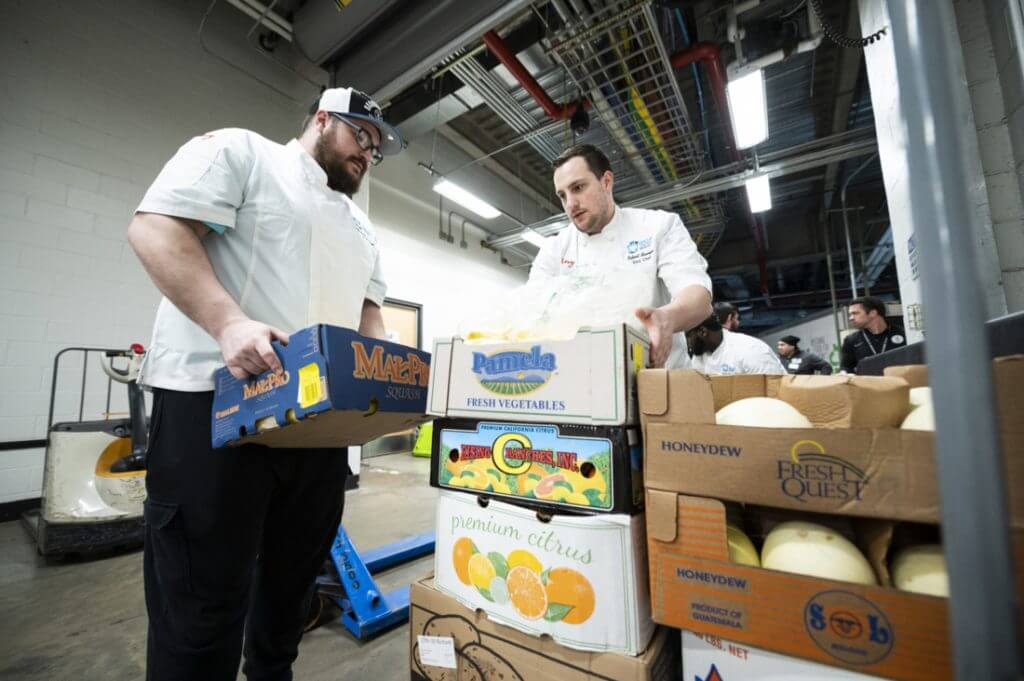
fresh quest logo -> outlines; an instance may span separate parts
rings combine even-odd
[[[792,446],[789,458],[777,461],[777,477],[782,492],[792,498],[804,503],[811,498],[850,501],[860,500],[869,480],[867,474],[861,469],[838,457],[827,454],[825,448],[819,443],[813,440],[800,440]]]
[[[543,353],[540,345],[535,345],[528,351],[504,351],[489,355],[474,351],[472,371],[476,375],[480,385],[490,392],[503,396],[524,395],[534,392],[546,384],[557,369],[556,357],[554,353]]]

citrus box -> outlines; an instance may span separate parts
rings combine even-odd
[[[648,362],[649,340],[641,333],[623,324],[610,327],[581,328],[572,339],[475,344],[458,337],[435,340],[428,405],[431,415],[482,419],[493,418],[519,421],[619,425],[637,423],[635,376]]]
[[[879,586],[869,586],[731,563],[727,538],[725,505],[718,500],[648,489],[646,508],[653,619],[660,624],[716,636],[763,649],[864,673],[907,681],[937,681],[953,679],[947,599]],[[856,519],[855,524],[859,544],[882,585],[891,582],[886,566],[894,524],[876,519]],[[1016,564],[1024,560],[1022,530],[1012,531]],[[1021,570],[1017,571],[1018,589],[1024,581]]]
[[[426,395],[430,368],[430,355],[414,348],[363,336],[352,330],[328,325],[314,325],[292,333],[286,346],[276,342],[272,345],[283,366],[281,375],[268,372],[243,380],[235,378],[225,367],[215,373],[215,392],[212,411],[212,441],[214,447],[251,442],[271,447],[338,447],[363,444],[377,437],[405,429],[425,420]]]
[[[549,635],[560,645],[580,650],[617,652],[633,656],[641,654],[653,634],[647,580],[643,515],[545,515],[521,507],[463,493],[441,491],[438,500],[435,560],[435,587],[472,609],[482,609],[491,620],[536,636]]]
[[[455,419],[438,419],[435,424],[430,482],[433,486],[512,500],[517,503],[548,511],[597,511],[613,513],[636,513],[643,507],[642,450],[636,427],[517,423]]]
[[[491,621],[484,612],[469,609],[434,588],[433,579],[427,578],[413,584],[410,591],[410,656],[412,681],[609,681],[676,681],[679,667],[679,636],[673,631],[660,627],[641,656],[635,657],[605,652],[576,651],[561,646],[549,639],[540,639]]]
[[[743,645],[711,635],[683,631],[681,637],[683,678],[692,681],[819,681],[826,679],[833,681],[868,681],[882,678],[836,668]]]

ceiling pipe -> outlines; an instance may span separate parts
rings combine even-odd
[[[736,147],[732,129],[726,88],[727,80],[725,70],[722,64],[719,45],[708,41],[696,42],[690,47],[670,56],[670,63],[673,68],[679,69],[699,61],[704,64],[712,93],[720,119],[720,124],[725,136],[725,141],[728,152],[733,162],[742,160],[742,156]],[[747,216],[748,227],[754,239],[759,273],[759,286],[761,294],[767,297],[769,293],[765,241],[763,233],[753,214],[748,209]]]
[[[548,117],[555,120],[562,120],[570,118],[576,111],[578,104],[572,103],[561,106],[554,102],[540,84],[511,51],[497,33],[492,30],[485,33],[482,37],[483,41],[490,51],[504,66],[541,107]],[[584,107],[589,108],[590,104],[589,100],[583,100]]]

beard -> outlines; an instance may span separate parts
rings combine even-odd
[[[367,166],[362,156],[356,155],[343,156],[336,151],[337,143],[335,138],[334,125],[317,138],[314,150],[314,158],[327,175],[327,183],[329,188],[352,197],[360,189],[361,181],[367,171]],[[358,173],[353,172],[349,163],[353,163],[363,169]],[[325,139],[329,134],[331,138],[329,144]]]

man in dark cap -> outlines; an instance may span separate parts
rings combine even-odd
[[[816,354],[803,351],[799,347],[800,338],[792,335],[788,335],[778,339],[777,348],[779,354],[783,359],[783,364],[789,374],[812,374],[831,375],[833,371],[832,366],[826,361]]]

